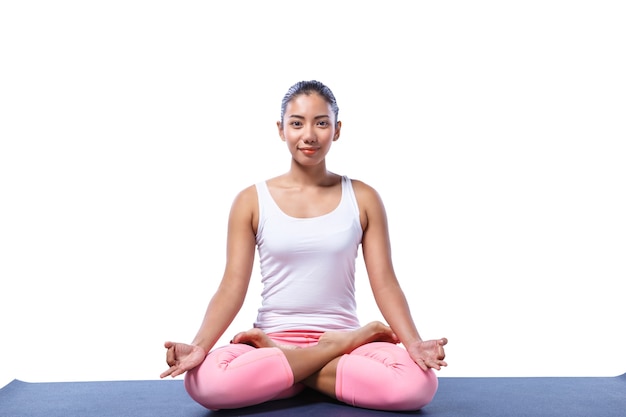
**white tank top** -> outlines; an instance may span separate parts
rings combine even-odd
[[[311,218],[294,218],[284,213],[273,199],[265,182],[256,183],[259,205],[259,220],[256,239],[263,285],[261,306],[254,326],[268,333],[295,330],[324,331],[331,330],[350,330],[360,327],[356,312],[355,287],[355,262],[362,236],[358,207],[350,179],[344,175],[342,179],[342,196],[339,204],[331,213]]]

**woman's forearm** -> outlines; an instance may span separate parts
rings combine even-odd
[[[407,346],[416,341],[422,341],[421,337],[414,323],[407,300],[402,290],[399,285],[393,284],[377,290],[374,294],[378,306],[383,316],[403,345]]]
[[[208,353],[230,325],[241,308],[245,298],[245,291],[243,294],[239,291],[220,286],[210,301],[205,313],[201,326],[192,343],[193,344],[201,347]]]

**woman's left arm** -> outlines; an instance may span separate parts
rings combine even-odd
[[[399,283],[393,267],[390,242],[386,212],[382,201],[378,193],[371,187],[360,181],[353,180],[353,186],[359,207],[361,223],[363,229],[362,248],[364,260],[373,294],[378,307],[387,322],[417,364],[424,370],[430,368],[439,369],[443,366],[447,366],[445,359],[444,345],[448,342],[445,338],[423,341],[414,323],[406,297]]]

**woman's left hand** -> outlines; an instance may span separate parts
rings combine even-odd
[[[443,360],[445,356],[444,346],[449,342],[446,338],[440,338],[442,339],[414,342],[406,348],[408,352],[417,365],[425,371],[432,368],[440,370],[442,366],[447,366],[447,363]]]

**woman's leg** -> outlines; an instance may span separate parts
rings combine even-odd
[[[400,411],[417,410],[431,402],[438,388],[438,380],[433,370],[423,371],[411,358],[408,353],[403,347],[390,343],[369,343],[358,348],[349,354],[343,356],[319,373],[317,380],[326,384],[322,389],[328,389],[328,384],[332,377],[333,371],[335,376],[335,397],[339,400],[352,405],[365,408]],[[307,383],[313,382],[310,378]]]
[[[279,345],[257,328],[236,335],[231,345],[212,351],[201,365],[188,372],[185,378],[185,386],[190,396],[197,402],[210,409],[237,408],[294,395],[302,388],[297,383],[316,373],[330,363],[334,363],[342,355],[372,341],[389,341],[395,338],[389,327],[379,322],[373,322],[357,330],[348,332],[326,332],[319,339],[316,345],[300,348]]]
[[[281,350],[275,347],[259,349],[243,344],[232,344],[211,351],[201,365],[187,372],[185,376],[185,387],[189,395],[197,402],[209,409],[224,409],[245,407],[275,399],[289,397],[300,391],[302,387],[294,386],[293,374],[285,357]]]
[[[396,339],[389,327],[379,322],[372,322],[354,331],[342,332],[325,332],[319,339],[317,344],[310,347],[295,349],[282,347],[278,345],[267,335],[258,329],[254,329],[240,333],[233,338],[233,343],[244,343],[261,348],[273,347],[281,349],[292,371],[294,382],[300,382],[309,377],[343,354],[350,352],[359,347],[374,341],[390,341]]]

